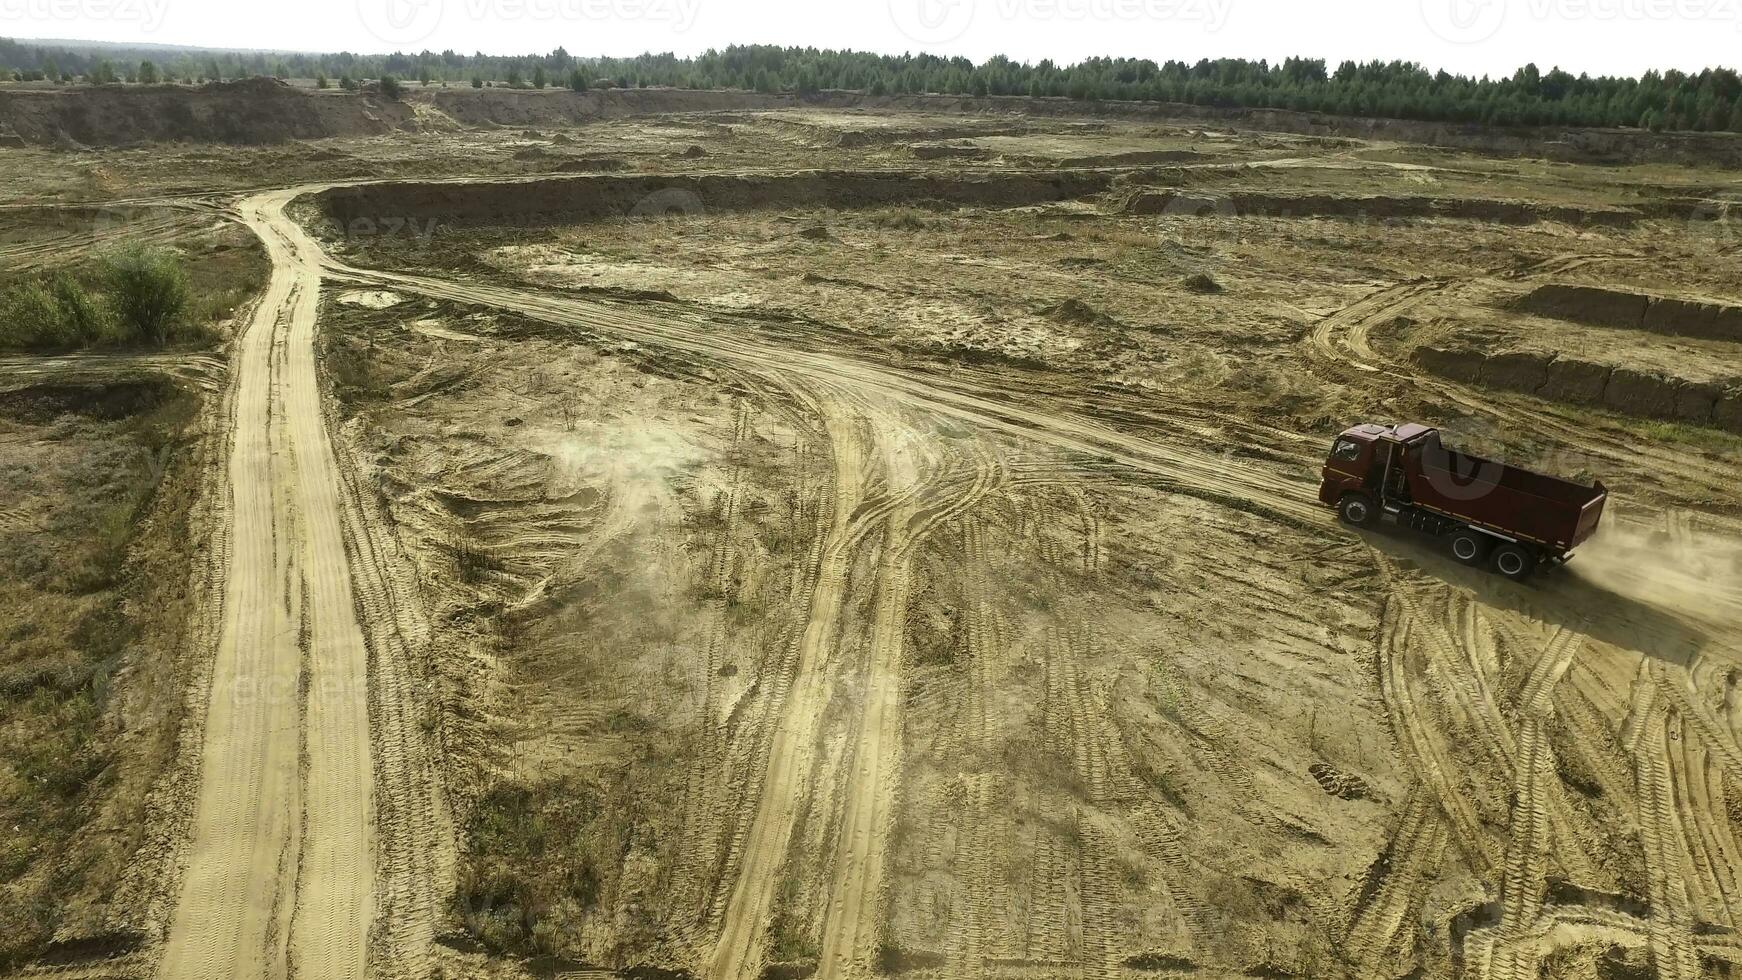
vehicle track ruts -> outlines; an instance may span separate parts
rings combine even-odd
[[[1370,347],[1367,338],[1373,326],[1396,317],[1424,296],[1445,287],[1442,280],[1415,280],[1382,287],[1368,294],[1347,307],[1320,320],[1308,333],[1310,349],[1332,364],[1352,366],[1363,372],[1378,373],[1386,362]]]
[[[917,460],[907,458],[909,442],[900,439],[899,423],[883,412],[871,412],[885,456],[884,470],[892,487],[913,487],[886,517],[873,606],[870,645],[863,699],[849,756],[841,835],[827,898],[818,975],[825,978],[868,972],[872,965],[889,830],[897,794],[902,728],[901,664],[914,550],[926,541],[935,530],[981,504],[1001,483],[1005,472],[997,455],[982,447],[973,452],[966,481],[948,471],[923,479]]]
[[[828,692],[825,666],[835,642],[850,563],[854,513],[862,499],[867,481],[867,450],[858,420],[826,397],[815,401],[829,438],[833,472],[831,478],[832,515],[818,549],[817,570],[807,594],[807,621],[794,637],[793,668],[779,683],[784,687],[772,710],[775,721],[755,807],[735,868],[728,866],[720,918],[721,931],[710,958],[709,976],[728,978],[755,976],[761,969],[763,935],[770,918],[774,895],[800,803],[810,783],[816,729]]]
[[[1393,586],[1383,614],[1378,656],[1381,690],[1400,746],[1452,825],[1454,841],[1480,872],[1498,865],[1492,845],[1468,801],[1467,792],[1453,777],[1458,768],[1446,757],[1445,738],[1419,706],[1412,689],[1408,640],[1417,620],[1388,560],[1376,555]]]
[[[294,970],[325,977],[362,977],[376,895],[371,813],[373,789],[365,648],[344,540],[336,459],[323,416],[313,346],[319,275],[281,215],[287,194],[271,194],[247,201],[242,212],[273,258],[272,279],[255,316],[238,342],[233,393],[236,431],[228,469],[230,565],[221,598],[224,616],[207,705],[198,799],[176,908],[159,963],[163,977],[287,976]],[[308,608],[298,608],[306,584]]]
[[[1502,910],[1494,947],[1490,980],[1534,980],[1538,972],[1534,943],[1528,942],[1525,934],[1541,915],[1553,841],[1549,816],[1552,788],[1557,778],[1548,738],[1544,730],[1548,712],[1527,712],[1520,722],[1518,755],[1515,768],[1514,799],[1501,890]]]
[[[869,646],[850,747],[845,762],[845,785],[840,835],[833,861],[817,973],[824,980],[870,972],[876,928],[872,920],[881,883],[888,824],[893,809],[901,743],[901,661],[909,595],[916,500],[896,490],[914,486],[919,479],[917,461],[896,444],[887,422],[873,421],[886,480],[901,502],[882,520],[883,536],[874,584]]]
[[[1182,434],[1178,443],[1163,444],[1091,420],[1009,401],[1007,392],[984,391],[941,377],[923,377],[832,352],[804,350],[760,341],[743,330],[714,326],[710,316],[689,308],[642,303],[633,307],[573,296],[476,283],[455,284],[420,276],[354,268],[329,262],[333,277],[461,303],[513,310],[535,319],[588,329],[607,336],[621,336],[764,369],[775,367],[788,374],[887,398],[930,415],[968,422],[988,431],[1108,460],[1164,479],[1180,491],[1221,501],[1239,501],[1282,520],[1309,527],[1322,527],[1327,519],[1303,474],[1282,472],[1191,444],[1202,440]]]
[[[697,747],[684,773],[683,837],[686,842],[678,867],[672,872],[673,905],[694,914],[687,926],[691,941],[698,941],[710,922],[711,873],[724,854],[730,822],[719,798],[730,788],[723,784],[731,771],[727,762],[731,731],[726,727],[722,671],[725,665],[726,613],[731,595],[735,521],[741,493],[743,444],[749,430],[748,403],[740,397],[734,403],[732,440],[727,452],[727,481],[720,507],[720,524],[711,541],[706,587],[707,623],[698,680],[701,691],[701,730]],[[794,476],[802,481],[802,468]]]
[[[1649,905],[1648,932],[1653,961],[1659,976],[1679,980],[1693,980],[1701,975],[1692,933],[1694,923],[1690,895],[1682,871],[1688,861],[1684,845],[1685,836],[1676,806],[1673,783],[1669,768],[1664,706],[1649,675],[1649,665],[1643,665],[1635,685],[1633,709],[1629,717],[1626,742],[1634,760],[1638,799],[1639,835],[1644,857]]]
[[[1383,856],[1388,863],[1378,887],[1355,911],[1348,935],[1349,960],[1372,974],[1396,961],[1407,952],[1402,947],[1425,898],[1439,872],[1446,844],[1445,821],[1430,789],[1419,783],[1410,793],[1400,821]]]

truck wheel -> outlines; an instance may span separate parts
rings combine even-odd
[[[1372,525],[1377,517],[1377,510],[1372,501],[1365,493],[1347,493],[1339,500],[1338,511],[1340,519],[1346,524],[1356,527],[1367,527]]]
[[[1494,541],[1487,536],[1467,528],[1462,528],[1452,532],[1449,538],[1448,548],[1455,560],[1467,565],[1481,565],[1488,557]]]
[[[1494,570],[1503,576],[1514,581],[1521,581],[1528,578],[1536,568],[1537,562],[1535,557],[1530,551],[1516,544],[1503,544],[1493,550],[1492,561]]]

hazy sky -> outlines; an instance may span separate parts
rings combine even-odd
[[[1503,74],[1528,61],[1594,73],[1637,74],[1649,68],[1695,68],[1742,63],[1742,0],[167,0],[0,0],[0,37],[81,39],[323,51],[454,50],[519,53],[565,47],[574,54],[632,54],[647,50],[693,53],[738,42],[842,47],[891,53],[921,50],[981,60],[999,52],[1020,60],[1074,61],[1093,54],[1191,60],[1221,56],[1277,59],[1295,54],[1341,59],[1400,58],[1468,74]]]

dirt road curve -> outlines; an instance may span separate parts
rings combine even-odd
[[[319,298],[319,269],[302,251],[309,243],[281,215],[291,192],[254,197],[243,205],[243,217],[265,242],[274,264],[269,290],[237,345],[234,382],[228,396],[234,432],[228,467],[228,569],[224,613],[207,709],[199,794],[178,905],[159,968],[163,977],[362,977],[375,888],[371,841],[371,768],[365,646],[342,536],[336,461],[323,421],[312,344]]]
[[[1182,414],[1156,413],[1140,436],[965,371],[935,376],[854,357],[826,343],[776,342],[681,302],[620,302],[532,288],[356,268],[330,257],[284,213],[308,187],[250,196],[239,216],[264,242],[274,267],[268,292],[237,342],[226,403],[233,434],[224,488],[227,566],[198,783],[175,914],[157,966],[160,977],[427,976],[438,900],[451,894],[453,840],[426,730],[435,708],[411,668],[430,632],[389,521],[378,520],[348,442],[329,433],[314,348],[322,278],[497,310],[676,352],[734,371],[809,415],[829,455],[804,572],[790,589],[795,628],[783,635],[753,756],[706,880],[694,885],[695,920],[679,953],[706,978],[760,977],[773,959],[770,926],[804,834],[829,827],[816,877],[814,972],[825,979],[874,973],[902,860],[893,829],[904,764],[903,642],[926,575],[915,559],[940,527],[955,527],[966,556],[963,633],[975,676],[997,674],[1008,627],[990,598],[977,508],[1022,483],[1076,486],[1084,472],[1138,474],[1163,488],[1311,530],[1331,520],[1313,498],[1312,472],[1292,455],[1260,460],[1215,451]],[[1473,974],[1534,975],[1565,932],[1613,935],[1620,946],[1647,946],[1666,974],[1693,976],[1718,941],[1701,939],[1682,871],[1687,840],[1730,862],[1733,841],[1705,832],[1723,819],[1693,780],[1709,768],[1742,774],[1742,748],[1694,678],[1731,667],[1727,646],[1690,658],[1622,611],[1587,623],[1590,591],[1468,594],[1373,550],[1383,608],[1375,633],[1379,694],[1410,776],[1383,864],[1341,916],[1351,961],[1388,976],[1415,957],[1413,922],[1444,871],[1458,863],[1493,881],[1501,900],[1468,937]],[[1082,675],[1096,641],[1089,622],[1069,623],[1036,632],[1045,726],[1064,743],[1087,805],[1130,823],[1187,938],[1221,928],[1202,899],[1181,884],[1196,876],[1167,810],[1148,797]],[[1594,878],[1601,837],[1562,789],[1556,752],[1580,753],[1580,771],[1615,799],[1637,799],[1652,916],[1543,900],[1551,880]],[[1302,339],[1311,360],[1331,378],[1407,374],[1373,330],[1414,306],[1485,285],[1421,278],[1381,288],[1323,321]],[[1036,914],[1020,963],[1040,969],[1070,960],[1110,969],[1125,962],[1107,941],[1111,818],[1072,822],[1089,845],[1072,884],[1081,950],[1068,943],[1062,915]],[[993,959],[993,866],[964,844],[959,936],[945,937],[950,968],[977,972]],[[1577,440],[1576,427],[1428,379],[1417,380],[1452,399]],[[976,773],[962,782],[963,840],[977,841],[996,805],[995,777]],[[991,743],[982,693],[971,685],[951,746]],[[1503,777],[1503,792],[1471,793],[1459,774],[1474,762]],[[1691,482],[1723,483],[1730,464],[1683,462]],[[1034,873],[1065,909],[1064,884],[1042,862]],[[1601,459],[1633,447],[1594,439],[1580,444]],[[1223,726],[1188,703],[1179,709],[1214,736]],[[1711,629],[1726,636],[1736,605],[1730,600]],[[1650,597],[1644,583],[1618,573],[1626,593]],[[1101,558],[1090,533],[1083,560],[1092,571]],[[1215,749],[1205,766],[1241,773]],[[1699,615],[1676,614],[1669,625],[1701,626]],[[1342,776],[1313,774],[1327,794]],[[1619,740],[1605,711],[1626,719]],[[1017,444],[1051,451],[1027,459]]]

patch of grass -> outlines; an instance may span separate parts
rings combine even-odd
[[[0,860],[0,971],[30,963],[57,936],[79,941],[81,924],[131,916],[133,910],[102,911],[144,841],[144,798],[173,754],[182,703],[175,657],[191,607],[187,518],[197,483],[196,468],[146,448],[178,445],[196,400],[171,388],[169,399],[118,399],[128,411],[11,419],[24,430],[0,435],[0,487],[40,517],[28,528],[0,528],[0,719],[0,826],[6,829]],[[53,424],[62,435],[49,443],[29,426]]]
[[[1733,454],[1742,453],[1742,437],[1720,429],[1667,420],[1637,420],[1626,419],[1621,422],[1622,426],[1645,438],[1658,442],[1678,444],[1708,451]]]
[[[547,955],[569,952],[566,945],[577,940],[582,919],[600,906],[606,890],[615,883],[629,840],[629,828],[621,815],[621,784],[567,776],[538,783],[504,782],[490,789],[478,802],[467,825],[467,853],[461,864],[456,898],[464,927],[484,945],[502,952]]]
[[[868,220],[873,226],[886,229],[904,231],[919,231],[932,230],[943,224],[937,217],[915,208],[902,207],[874,210],[868,216]]]
[[[788,873],[782,880],[775,906],[776,912],[769,929],[768,960],[774,963],[816,963],[821,955],[820,942],[810,934],[800,913],[802,906],[802,890],[796,877]]]
[[[164,347],[174,345],[207,345],[215,339],[208,320],[223,306],[232,309],[265,278],[260,269],[217,277],[204,292],[193,287],[187,262],[178,252],[135,244],[102,256],[94,268],[81,272],[62,270],[51,277],[22,281],[0,293],[0,349],[53,351],[77,349],[101,345]]]

